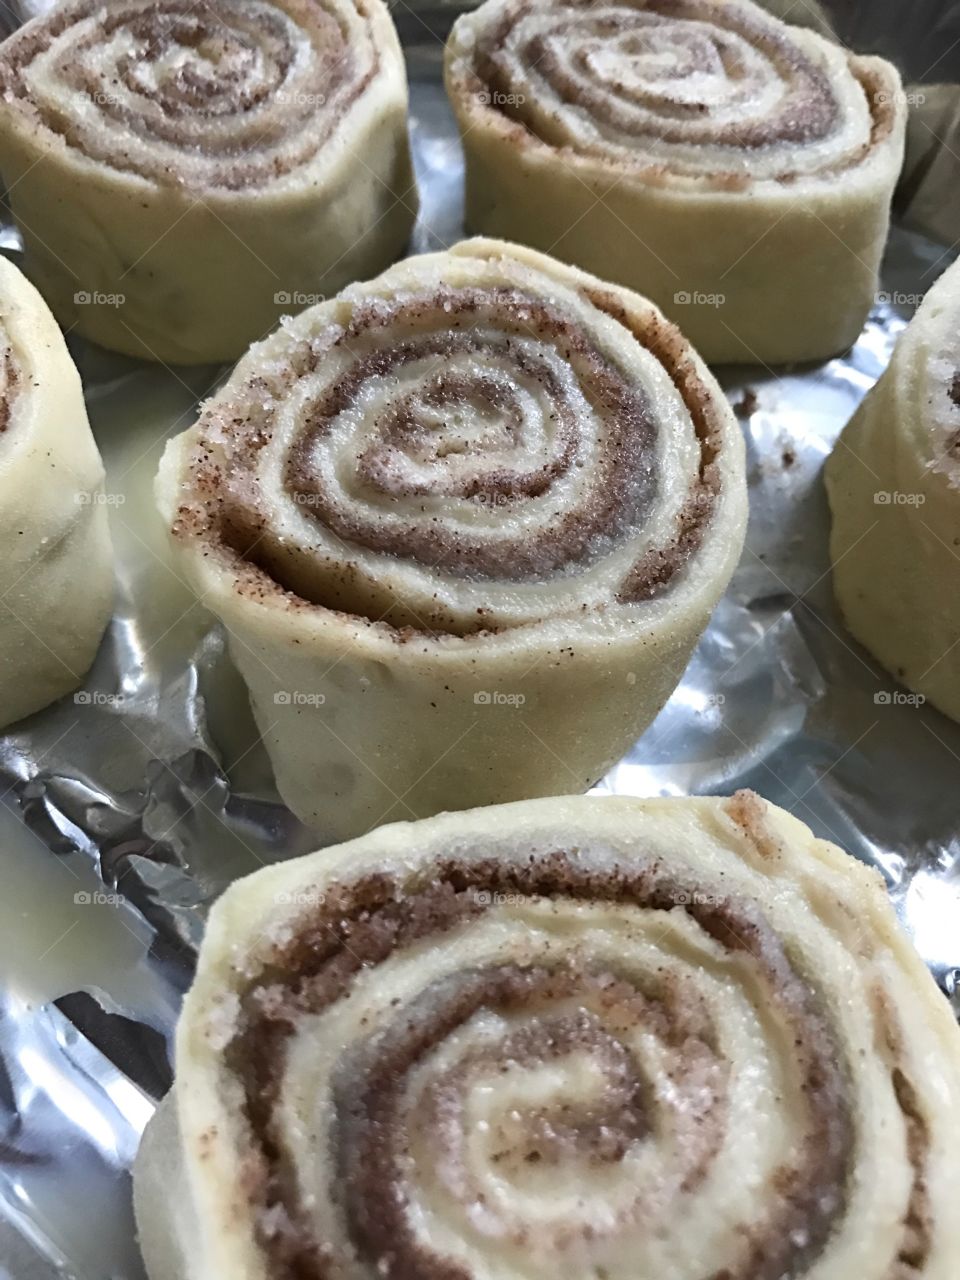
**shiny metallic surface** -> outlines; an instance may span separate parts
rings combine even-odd
[[[232,879],[267,862],[307,851],[318,842],[279,804],[239,679],[225,655],[221,633],[170,567],[151,497],[151,478],[165,438],[189,424],[197,402],[223,378],[222,369],[169,370],[145,366],[76,344],[90,415],[105,460],[119,575],[116,616],[82,692],[23,723],[0,742],[0,841],[4,866],[0,934],[0,1277],[142,1280],[129,1205],[129,1169],[143,1126],[169,1081],[171,1033],[210,903]],[[719,371],[746,436],[752,509],[747,548],[734,580],[674,697],[642,740],[596,789],[644,795],[719,793],[750,785],[882,872],[906,926],[935,975],[960,1010],[960,825],[957,821],[960,726],[910,701],[845,632],[831,600],[822,465],[841,427],[885,366],[904,319],[950,259],[943,247],[895,230],[887,254],[882,292],[858,345],[844,357],[810,369]],[[442,34],[452,10],[399,7],[395,12],[408,50],[412,83],[412,132],[424,201],[413,250],[441,247],[461,236],[461,153],[439,78]],[[938,6],[944,31],[956,27],[956,6]],[[0,245],[16,259],[16,236],[7,225]]]

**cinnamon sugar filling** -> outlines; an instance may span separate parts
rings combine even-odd
[[[174,171],[165,153],[152,155],[155,146],[180,148],[202,163],[203,186],[232,191],[270,184],[311,162],[379,71],[379,52],[370,41],[370,65],[361,69],[347,31],[319,5],[300,9],[302,25],[292,37],[292,18],[256,0],[235,6],[198,5],[191,0],[159,0],[147,10],[121,2],[106,8],[97,0],[53,10],[38,28],[16,33],[6,42],[0,62],[0,92],[39,126],[58,136],[66,146],[110,168],[140,175],[163,186],[192,184],[187,169]],[[65,47],[54,66],[61,97],[55,104],[31,93],[27,77],[32,63],[63,37]],[[104,69],[97,65],[98,53],[113,37],[132,41],[132,48]],[[68,97],[83,95],[97,108],[93,122],[68,107]],[[88,19],[99,19],[95,31],[74,38],[71,28]],[[297,57],[300,44],[310,47],[308,67]],[[178,61],[178,51],[196,56]]]
[[[287,593],[288,604],[328,606],[332,604],[298,568],[298,558],[264,537],[266,522],[253,481],[234,482],[238,474],[253,477],[258,455],[273,437],[275,413],[300,377],[309,375],[332,350],[358,348],[354,363],[306,409],[301,431],[283,466],[283,487],[298,509],[346,543],[474,579],[540,581],[587,565],[641,528],[659,489],[654,462],[659,428],[645,391],[597,350],[580,324],[549,301],[511,289],[444,288],[423,298],[357,304],[351,322],[296,346],[285,374],[255,374],[228,406],[214,405],[200,425],[205,437],[226,440],[231,462],[224,464],[222,450],[201,446],[190,483],[198,503],[181,507],[175,533],[210,541],[235,558],[244,591]],[[449,496],[506,505],[549,494],[551,486],[577,465],[578,412],[549,364],[514,338],[544,340],[575,373],[578,390],[601,418],[609,438],[583,501],[520,538],[492,540],[445,527],[441,519],[384,524],[328,494],[311,460],[337,416],[357,405],[372,379],[389,380],[417,360],[434,359],[438,371],[416,393],[395,395],[357,456],[356,473],[367,491],[384,503],[410,495]],[[701,545],[720,494],[720,418],[684,339],[668,321],[636,322],[614,296],[598,289],[583,289],[585,300],[620,323],[665,369],[689,413],[700,450],[700,464],[669,541],[648,551],[627,573],[616,597],[622,604],[648,599],[667,591]],[[491,354],[491,366],[515,367],[517,380],[536,387],[555,423],[552,456],[534,466],[482,468],[412,486],[393,464],[397,454],[436,457],[437,437],[422,421],[423,413],[495,413],[504,444],[516,443],[521,424],[517,394],[490,375],[462,376],[445,362],[474,352]],[[393,345],[361,345],[380,329],[395,335]],[[476,331],[488,321],[497,333],[480,341]],[[473,634],[488,627],[481,618],[473,630],[446,634]],[[449,430],[440,443],[452,449]],[[336,571],[349,576],[347,562]]]
[[[619,4],[617,13],[595,13],[594,0],[564,0],[562,5],[533,5],[527,0],[521,0],[484,36],[474,52],[468,88],[483,93],[484,110],[494,111],[549,147],[558,145],[542,133],[536,117],[515,84],[505,48],[518,23],[533,13],[546,25],[514,52],[524,67],[534,69],[557,99],[559,109],[573,110],[590,121],[598,133],[595,145],[569,143],[567,148],[601,160],[609,156],[609,146],[651,141],[725,148],[739,162],[743,153],[758,152],[780,145],[806,147],[828,140],[841,119],[839,104],[827,74],[773,23],[756,22],[743,12],[726,13],[719,5],[706,10],[695,0],[645,0],[642,5]],[[711,103],[682,93],[693,75],[724,75],[746,107],[750,93],[748,72],[731,37],[745,39],[766,58],[771,72],[787,86],[782,102],[764,119],[742,119],[726,128],[711,118]],[[660,86],[647,90],[620,79],[611,86],[595,78],[588,53],[593,44],[629,49],[631,39],[638,51],[649,52],[661,33],[669,37],[677,90],[673,97]],[[823,166],[824,175],[854,166],[891,131],[895,114],[889,85],[872,72],[851,65],[851,73],[861,84],[872,120],[870,143],[856,154]],[[644,168],[651,182],[667,173],[701,178],[720,189],[743,190],[751,181],[738,162],[709,175],[675,158],[662,163],[651,161]],[[775,181],[788,184],[801,176],[786,165]],[[554,42],[565,39],[569,45],[559,53]],[[636,109],[650,110],[652,118],[646,119]],[[708,34],[699,24],[710,22]],[[620,141],[611,145],[607,133]]]
[[[550,965],[546,956],[540,964],[487,966],[437,980],[343,1053],[333,1084],[335,1116],[329,1155],[338,1176],[335,1205],[356,1258],[395,1280],[471,1280],[467,1270],[432,1251],[411,1229],[404,1190],[415,1133],[429,1133],[430,1153],[470,1204],[475,1191],[464,1156],[459,1101],[471,1078],[497,1074],[499,1061],[540,1064],[579,1050],[596,1062],[605,1082],[602,1095],[552,1111],[515,1116],[491,1137],[490,1159],[503,1171],[571,1162],[615,1167],[655,1132],[656,1113],[649,1081],[624,1040],[640,1024],[673,1054],[677,1121],[691,1137],[672,1192],[678,1195],[701,1185],[725,1139],[729,1072],[705,1003],[682,976],[653,972],[644,980],[587,966]],[[516,866],[492,858],[472,863],[438,860],[432,881],[409,893],[387,874],[371,875],[327,893],[325,905],[300,917],[293,942],[278,946],[242,995],[239,1029],[227,1052],[227,1064],[243,1088],[252,1147],[244,1182],[259,1222],[271,1224],[258,1235],[273,1280],[324,1280],[339,1273],[324,1242],[315,1238],[274,1115],[281,1094],[287,1049],[299,1021],[349,997],[354,977],[408,947],[481,915],[498,892],[581,902],[625,902],[647,911],[681,909],[730,954],[743,955],[794,1056],[796,1088],[807,1115],[807,1134],[771,1177],[756,1221],[744,1225],[741,1263],[722,1280],[772,1280],[805,1273],[821,1255],[844,1211],[856,1154],[848,1066],[813,990],[757,907],[746,901],[703,902],[669,865],[646,857],[607,873],[582,868],[558,851]],[[890,1080],[907,1129],[914,1185],[901,1255],[920,1268],[929,1239],[919,1229],[929,1136],[905,1073],[894,1055]],[[480,1011],[508,1014],[534,1009],[534,1016],[495,1044],[482,1044],[440,1072],[430,1066],[430,1053]],[[611,1226],[563,1226],[557,1248],[627,1224],[644,1206],[633,1203]],[[515,1245],[528,1245],[523,1224],[503,1224]]]
[[[11,420],[14,402],[19,390],[21,376],[18,364],[10,346],[4,346],[0,360],[0,434],[6,431],[9,426]]]

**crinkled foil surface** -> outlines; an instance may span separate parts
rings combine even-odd
[[[16,727],[0,744],[0,975],[0,1277],[21,1280],[144,1280],[131,1225],[129,1171],[142,1129],[170,1080],[170,1037],[210,903],[232,879],[274,859],[308,851],[316,842],[279,803],[239,678],[226,659],[222,634],[169,567],[150,485],[165,438],[189,425],[197,403],[223,379],[221,368],[173,370],[140,365],[78,343],[73,347],[84,381],[93,427],[105,459],[119,575],[117,612],[93,671],[81,692]],[[918,949],[960,1012],[960,826],[957,822],[960,726],[909,700],[845,632],[831,600],[822,465],[842,425],[887,363],[897,333],[951,256],[944,247],[895,229],[887,253],[881,293],[860,341],[845,357],[802,369],[720,371],[747,438],[752,520],[742,563],[679,688],[655,723],[597,790],[643,795],[720,793],[751,786],[881,871]],[[441,38],[450,15],[398,5],[395,12],[408,51],[412,92],[412,132],[424,204],[413,250],[443,247],[461,237],[462,160],[440,82]],[[923,1],[914,39],[923,43],[947,9],[954,27],[957,8]],[[867,11],[894,24],[896,5],[854,5],[859,44],[872,32]],[[914,49],[915,77],[946,47]],[[0,245],[16,261],[18,238],[6,223]]]

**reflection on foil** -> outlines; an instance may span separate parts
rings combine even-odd
[[[232,879],[268,861],[308,851],[313,839],[279,803],[241,681],[225,658],[222,635],[170,566],[150,487],[164,439],[183,427],[224,374],[216,368],[167,371],[76,345],[96,437],[106,460],[119,578],[117,615],[83,691],[24,723],[0,743],[0,842],[4,846],[6,892],[0,905],[0,960],[7,990],[0,1000],[0,1279],[9,1264],[18,1279],[143,1280],[132,1231],[127,1171],[154,1101],[168,1086],[170,1038],[209,904]],[[882,871],[907,928],[943,987],[955,998],[960,962],[960,867],[955,800],[960,728],[933,711],[896,703],[894,684],[845,633],[831,601],[826,550],[827,515],[820,470],[838,431],[884,367],[905,318],[895,301],[924,292],[948,262],[941,249],[898,231],[891,239],[880,300],[857,347],[843,359],[777,376],[767,369],[741,370],[723,379],[747,435],[752,515],[743,561],[678,690],[648,733],[597,789],[644,795],[726,792],[749,785]],[[424,200],[413,248],[434,249],[460,237],[462,200],[460,152],[439,81],[439,45],[411,48],[412,130]],[[8,226],[0,245],[17,244]]]

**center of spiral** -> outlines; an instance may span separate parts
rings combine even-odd
[[[477,74],[496,91],[490,100],[549,145],[620,160],[627,150],[631,164],[692,176],[742,178],[745,159],[754,177],[779,177],[825,162],[818,148],[828,144],[837,164],[859,153],[870,137],[870,112],[863,90],[848,69],[830,79],[821,54],[784,26],[748,4],[705,4],[695,0],[646,0],[641,4],[559,0],[546,4],[521,3],[477,41],[474,57]]]
[[[443,289],[435,297],[360,308],[336,345],[348,344],[350,366],[322,391],[304,416],[306,426],[289,452],[284,484],[299,509],[347,542],[410,558],[469,578],[503,577],[507,549],[511,574],[541,579],[598,554],[602,545],[640,526],[656,491],[653,470],[655,428],[644,394],[573,319],[557,306],[513,290]],[[478,508],[539,501],[538,520],[520,539],[505,522],[479,519]]]
[[[162,0],[149,5],[123,0],[104,6],[93,0],[80,0],[55,10],[44,24],[42,59],[38,36],[15,36],[0,74],[4,92],[29,104],[29,111],[69,147],[108,166],[137,173],[162,185],[188,186],[198,191],[258,187],[309,166],[367,88],[380,64],[380,51],[345,24],[336,9],[319,4],[279,6],[259,0],[231,0],[230,4],[195,4],[188,0]]]

